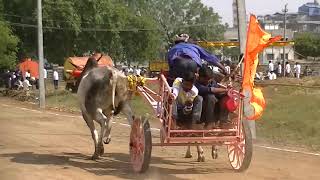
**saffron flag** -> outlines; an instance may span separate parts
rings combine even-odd
[[[247,119],[252,120],[256,120],[261,117],[262,113],[265,108],[265,102],[262,91],[260,89],[254,88],[254,79],[256,71],[258,64],[258,55],[261,51],[272,43],[280,40],[282,36],[277,36],[272,38],[270,34],[262,30],[257,20],[255,15],[251,15],[248,29],[247,33],[247,37],[246,50],[244,60],[244,66],[243,81],[242,85],[243,91],[246,97],[245,99],[244,112]]]

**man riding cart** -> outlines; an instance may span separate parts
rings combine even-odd
[[[223,98],[228,90],[227,88],[216,87],[218,86],[213,84],[213,73],[211,69],[202,63],[202,59],[208,63],[217,66],[224,74],[228,73],[217,57],[209,53],[199,46],[188,42],[190,38],[187,34],[181,34],[176,36],[175,43],[176,45],[170,49],[168,53],[169,73],[168,81],[169,85],[173,84],[172,88],[173,98],[175,100],[173,104],[173,117],[177,122],[186,121],[187,127],[191,127],[190,122],[193,124],[198,124],[205,123],[205,128],[210,128],[220,120],[220,122],[225,121],[220,118],[215,117],[215,113],[218,117],[222,116],[227,120],[227,115],[221,115],[223,114],[228,114],[224,108],[218,108],[223,106],[222,105],[214,107],[218,100]]]

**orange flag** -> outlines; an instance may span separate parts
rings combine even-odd
[[[263,111],[265,107],[265,101],[262,93],[260,89],[254,89],[254,79],[256,71],[258,64],[258,55],[261,51],[272,43],[280,40],[282,36],[277,36],[272,38],[270,34],[262,30],[257,20],[255,15],[250,15],[250,21],[247,33],[247,37],[246,50],[244,60],[244,70],[242,87],[247,100],[245,100],[245,114],[246,118],[251,120],[255,120],[261,117]]]

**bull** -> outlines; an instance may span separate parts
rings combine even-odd
[[[126,115],[130,124],[132,124],[132,112],[128,100],[127,77],[120,71],[113,67],[94,67],[89,69],[87,72],[83,72],[84,74],[80,82],[79,87],[77,93],[80,103],[80,107],[82,114],[83,118],[90,130],[94,144],[95,149],[92,158],[93,160],[97,159],[104,154],[104,147],[103,143],[108,144],[111,140],[111,135],[110,135],[112,124],[112,118],[121,112]],[[95,127],[94,120],[101,126],[99,134]]]

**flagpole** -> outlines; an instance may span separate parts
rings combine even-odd
[[[238,33],[240,45],[240,55],[241,53],[244,57],[246,47],[247,31],[246,11],[245,1],[246,0],[236,0],[237,8],[238,26]],[[254,139],[256,139],[256,130],[255,121],[247,121],[251,131],[252,137]],[[243,66],[242,64],[241,70],[242,78],[243,76]]]

